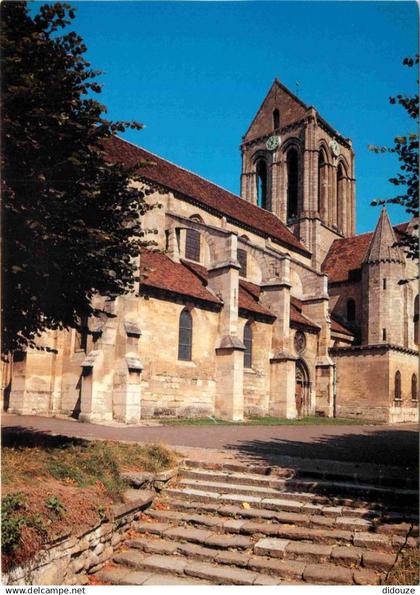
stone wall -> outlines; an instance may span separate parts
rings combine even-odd
[[[390,388],[389,403],[390,407],[389,418],[389,423],[410,422],[417,422],[419,418],[418,403],[418,393],[417,400],[412,400],[411,389],[412,374],[415,374],[417,378],[417,387],[418,385],[418,356],[409,353],[400,351],[391,351],[389,362],[389,384]],[[398,370],[401,375],[401,401],[397,403],[395,400],[395,375]]]
[[[269,355],[271,348],[272,325],[259,322],[252,323],[252,368],[244,368],[244,379],[243,383],[244,401],[244,413],[246,416],[253,415],[268,415],[269,409],[270,381],[270,370]],[[244,327],[246,322],[245,318],[240,320]],[[239,336],[243,336],[243,329],[241,329],[242,334]]]
[[[178,339],[179,317],[186,303],[178,303],[150,297],[142,303],[139,312],[139,324],[142,329],[142,336],[139,343],[140,358],[144,366],[141,379],[142,418],[173,416],[188,417],[211,415],[214,413],[215,392],[215,351],[218,327],[218,313],[191,307],[193,322],[192,361],[178,361]]]
[[[362,290],[361,281],[355,281],[353,282],[347,282],[332,284],[329,286],[330,304],[331,313],[348,326],[350,324],[347,320],[347,301],[352,298],[355,302],[355,319],[354,324],[356,328],[360,328],[362,319]]]
[[[17,567],[7,573],[2,573],[2,583],[8,585],[75,585],[86,584],[88,580],[87,574],[95,572],[111,559],[115,549],[124,540],[125,536],[141,513],[153,500],[154,492],[147,490],[136,490],[137,498],[130,503],[114,505],[111,519],[107,519],[87,531],[74,535],[67,534],[49,544],[30,561],[26,565]]]
[[[412,374],[417,374],[418,358],[415,352],[384,346],[362,348],[331,349],[331,353],[336,363],[336,412],[338,417],[364,418],[393,423],[418,420],[418,413],[417,404],[411,401],[411,380]],[[397,369],[401,374],[402,401],[396,406],[394,396],[394,380]]]

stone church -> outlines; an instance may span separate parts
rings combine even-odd
[[[419,299],[415,282],[399,285],[399,279],[416,276],[416,266],[394,245],[400,233],[410,232],[410,223],[392,227],[384,209],[373,232],[355,236],[355,157],[351,141],[339,133],[318,113],[276,79],[242,139],[241,196],[236,196],[204,178],[115,136],[107,145],[108,160],[131,164],[148,161],[141,169],[142,184],[153,191],[147,199],[161,206],[145,214],[144,229],[157,229],[156,249],[138,255],[142,279],[134,294],[116,298],[97,296],[96,303],[114,316],[86,320],[86,332],[51,332],[42,340],[57,352],[29,351],[19,356],[5,372],[4,409],[17,414],[66,415],[98,424],[117,420],[131,425],[147,418],[212,416],[238,421],[250,416],[276,416],[291,418],[313,415],[376,419],[391,423],[418,420],[417,361]]]

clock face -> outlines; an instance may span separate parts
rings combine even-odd
[[[278,136],[272,136],[270,137],[269,137],[266,143],[266,148],[271,151],[273,151],[278,148],[278,147],[280,143],[280,137]]]
[[[340,154],[340,148],[337,142],[337,141],[334,140],[330,142],[330,146],[333,154],[334,154],[335,157],[338,157]]]

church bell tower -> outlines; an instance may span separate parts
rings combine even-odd
[[[308,106],[276,79],[273,84],[242,140],[241,149],[242,159],[241,194],[242,198],[272,212],[282,220],[312,253],[313,266],[319,268],[328,249],[335,238],[353,236],[355,231],[354,164],[354,154],[350,140],[343,137],[326,122],[313,107]]]

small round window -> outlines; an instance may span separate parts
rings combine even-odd
[[[295,351],[299,354],[303,353],[305,351],[306,345],[306,337],[304,333],[302,331],[298,330],[295,334],[294,339],[294,343]]]

